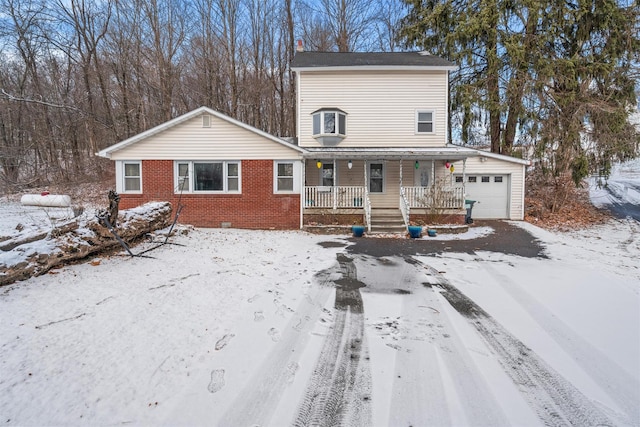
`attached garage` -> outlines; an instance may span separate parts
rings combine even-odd
[[[524,216],[524,205],[525,169],[529,162],[525,160],[483,151],[479,151],[479,156],[469,158],[462,164],[458,163],[455,167],[455,182],[460,183],[464,182],[465,198],[477,201],[473,208],[472,215],[473,219],[501,219],[522,220]]]
[[[489,174],[468,174],[466,178],[465,188],[466,192],[466,198],[477,201],[473,208],[472,217],[478,219],[496,219],[509,218],[509,186],[510,176],[506,174],[497,175]]]

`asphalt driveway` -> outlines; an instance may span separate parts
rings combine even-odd
[[[494,229],[494,233],[477,239],[469,240],[450,240],[450,241],[422,239],[374,238],[352,238],[355,244],[348,247],[347,252],[354,254],[363,254],[378,257],[391,256],[428,255],[445,252],[472,253],[479,251],[488,251],[520,256],[530,258],[547,258],[540,242],[527,231],[508,222],[497,220],[491,221],[475,221],[473,226],[489,226]]]

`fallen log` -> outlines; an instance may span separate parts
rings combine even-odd
[[[51,233],[38,240],[23,243],[5,252],[0,252],[0,286],[43,274],[56,267],[80,260],[89,256],[110,250],[120,245],[106,227],[101,224],[97,217],[77,222],[76,227],[70,227],[65,232]],[[125,242],[129,243],[151,232],[167,227],[170,223],[172,207],[169,202],[152,202],[137,208],[121,211],[118,218],[118,225],[115,229],[118,234]]]
[[[78,223],[75,221],[59,226],[50,231],[40,232],[33,234],[6,239],[0,243],[0,251],[9,251],[21,245],[44,239],[50,235],[59,235],[67,233],[78,228]]]

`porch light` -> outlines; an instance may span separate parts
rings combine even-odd
[[[415,169],[419,169],[419,161],[416,160],[415,163]]]
[[[349,160],[348,163],[348,169],[352,169],[353,165],[352,160]]]
[[[322,168],[322,163],[319,159],[316,164],[316,165],[318,169]]]

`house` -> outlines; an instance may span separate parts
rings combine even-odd
[[[202,107],[100,151],[98,155],[114,160],[116,169],[116,190],[120,195],[120,208],[125,209],[151,201],[164,200],[170,201],[174,207],[181,205],[185,206],[180,215],[180,221],[202,227],[217,227],[295,229],[300,228],[301,165],[303,149],[206,107]]]
[[[524,181],[526,161],[447,143],[449,72],[456,67],[446,60],[423,53],[366,53],[298,52],[290,66],[296,77],[297,111],[297,144],[287,142],[205,107],[200,108],[99,152],[100,156],[115,160],[117,188],[124,208],[159,199],[186,206],[180,220],[199,226],[251,228],[299,228],[312,224],[341,224],[364,223],[370,230],[403,231],[411,220],[463,222],[465,218],[465,199],[478,200],[473,210],[473,218],[524,219]]]

